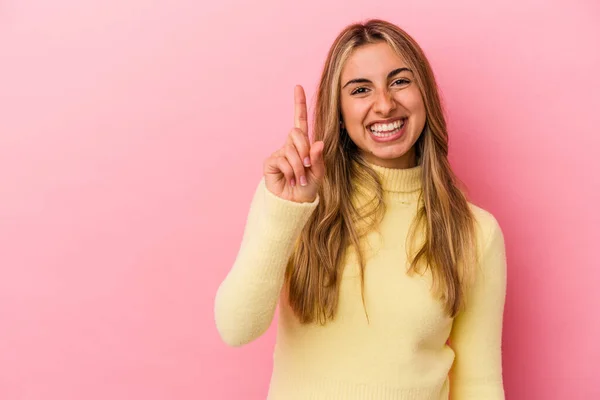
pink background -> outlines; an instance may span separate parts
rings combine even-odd
[[[300,2],[224,0],[206,3],[189,0],[6,1],[0,4],[0,394],[1,400],[191,399],[264,399],[270,374],[274,329],[245,348],[230,349],[219,340],[213,320],[213,296],[236,256],[252,192],[261,174],[262,159],[281,145],[292,123],[293,84],[302,83],[311,100],[326,52],[336,34],[348,23],[370,17],[386,18],[407,29],[425,49],[437,74],[449,117],[452,162],[460,177],[468,184],[473,201],[495,214],[504,229],[508,249],[509,281],[505,318],[504,363],[507,398],[513,400],[600,398],[600,259],[596,250],[600,236],[600,188],[598,152],[600,69],[600,5],[595,1],[383,1],[306,1]]]

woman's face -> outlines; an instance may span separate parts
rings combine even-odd
[[[404,62],[386,42],[380,42],[362,46],[355,49],[342,69],[341,78],[341,110],[344,126],[353,142],[358,146],[366,160],[374,164],[390,168],[409,168],[416,165],[416,156],[414,145],[424,128],[426,117],[424,103],[419,89],[414,80],[413,75]]]

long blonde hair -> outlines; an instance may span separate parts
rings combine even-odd
[[[448,133],[436,82],[428,60],[419,45],[403,30],[388,22],[375,19],[362,24],[357,23],[348,26],[339,34],[330,49],[324,66],[317,93],[313,128],[314,140],[324,140],[325,177],[319,190],[320,202],[302,232],[288,264],[286,279],[289,305],[302,323],[317,321],[323,324],[335,316],[345,252],[349,245],[356,246],[361,275],[361,284],[364,306],[364,275],[365,261],[359,245],[361,235],[356,222],[362,218],[373,218],[377,224],[385,212],[382,185],[376,173],[361,156],[358,149],[341,126],[340,101],[340,79],[343,66],[353,50],[367,44],[386,42],[400,55],[412,71],[424,101],[426,112],[425,127],[415,145],[417,158],[422,167],[422,188],[417,215],[411,226],[409,237],[414,241],[418,231],[422,234],[422,243],[411,255],[409,273],[420,272],[431,269],[434,295],[445,303],[445,311],[453,318],[464,305],[467,288],[473,277],[473,267],[477,258],[474,217],[448,161]],[[356,208],[350,199],[357,183],[374,195],[374,206],[366,213]]]

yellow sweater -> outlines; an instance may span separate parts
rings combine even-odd
[[[359,268],[352,251],[348,252],[341,285],[338,312],[335,320],[321,326],[317,324],[301,325],[290,309],[283,290],[285,268],[295,241],[320,199],[310,203],[296,203],[279,198],[267,190],[262,178],[252,201],[241,245],[235,263],[218,289],[215,300],[216,326],[223,340],[231,346],[240,346],[257,338],[268,329],[279,304],[279,315],[273,367],[268,400],[343,400],[366,399],[431,400],[504,400],[502,373],[501,340],[506,283],[506,261],[503,235],[494,215],[470,203],[476,217],[479,246],[482,256],[469,308],[452,320],[445,314],[441,302],[433,298],[430,291],[431,274],[409,276],[405,272],[408,265],[404,240],[417,210],[417,198],[421,188],[421,166],[408,169],[391,169],[373,166],[382,178],[387,210],[378,231],[366,236],[370,250],[365,270],[365,299],[369,320],[365,316],[361,296]]]

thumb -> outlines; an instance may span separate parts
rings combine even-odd
[[[322,141],[315,141],[311,146],[310,152],[311,164],[310,170],[317,181],[320,181],[323,177],[325,173],[325,167],[323,158],[324,142]]]

